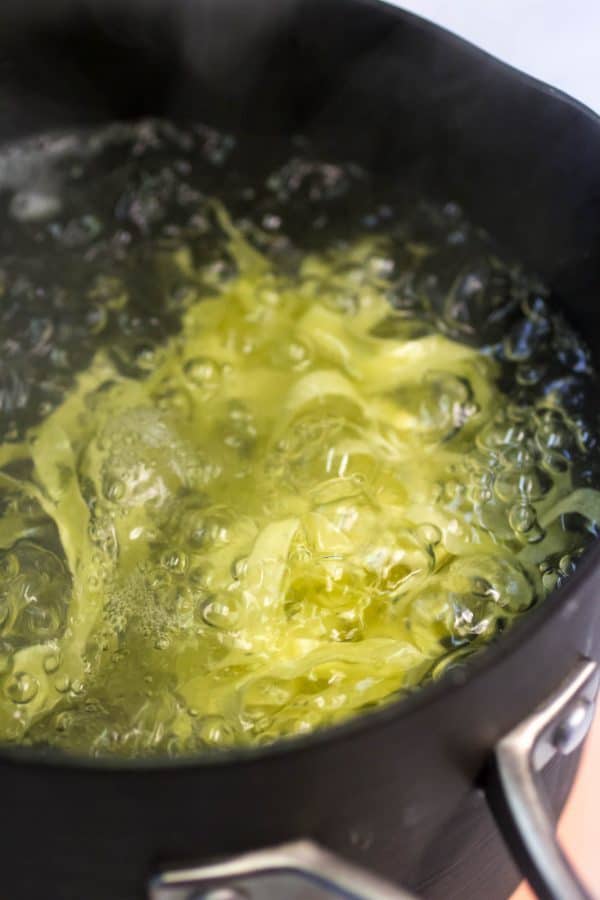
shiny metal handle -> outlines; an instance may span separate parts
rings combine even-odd
[[[539,783],[539,775],[556,754],[567,755],[575,751],[585,738],[592,720],[600,678],[600,670],[595,662],[581,661],[563,685],[533,714],[497,743],[485,787],[488,799],[504,837],[523,873],[542,900],[590,900],[590,896],[582,885],[556,840],[552,813]],[[165,872],[150,881],[149,900],[341,900],[415,900],[414,895],[373,875],[308,841],[299,841],[244,854],[220,862]]]
[[[416,900],[411,894],[348,862],[308,841],[298,841],[276,847],[243,854],[225,861],[186,869],[174,870],[159,875],[150,882],[149,900],[341,900]]]
[[[557,841],[552,813],[540,782],[540,773],[556,755],[569,755],[581,745],[591,725],[600,679],[600,671],[596,662],[582,661],[558,690],[530,716],[497,744],[486,789],[488,800],[510,850],[524,875],[541,900],[590,900],[591,896],[581,882]]]

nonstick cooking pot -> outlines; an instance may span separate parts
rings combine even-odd
[[[13,748],[0,752],[0,788],[5,816],[0,852],[0,895],[7,900],[113,900],[207,898],[403,897],[409,890],[430,898],[505,898],[521,878],[508,848],[541,897],[570,900],[587,896],[554,841],[554,823],[574,777],[579,749],[592,715],[600,650],[600,546],[595,543],[567,583],[465,668],[386,708],[324,732],[261,749],[225,752],[216,758],[131,762],[71,760]],[[48,129],[153,114],[196,120],[261,138],[307,133],[326,157],[357,161],[383,181],[408,183],[430,197],[454,200],[528,266],[540,274],[600,359],[600,119],[568,97],[515,71],[429,23],[371,0],[32,0],[3,0],[0,10],[0,130],[6,139]]]

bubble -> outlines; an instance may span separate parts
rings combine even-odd
[[[590,397],[589,386],[589,381],[580,375],[568,375],[543,384],[543,391],[545,402],[552,406],[560,407],[572,415],[580,415],[585,409]]]
[[[512,529],[518,534],[525,534],[531,531],[537,523],[535,509],[529,503],[521,503],[512,507],[509,514],[509,522]]]
[[[164,552],[161,557],[161,565],[166,569],[174,574],[179,575],[184,574],[188,567],[188,557],[184,552],[174,548],[171,548]]]
[[[515,423],[517,424],[510,425],[504,432],[502,436],[502,445],[515,445],[529,443],[529,430],[520,423]],[[521,448],[515,448],[515,452],[517,453],[521,452]],[[505,454],[509,452],[508,450],[504,450]]]
[[[443,299],[435,300],[436,305],[441,305],[445,324],[453,335],[476,335],[491,342],[501,339],[506,332],[506,322],[514,312],[517,302],[515,280],[507,270],[496,265],[494,259],[483,254],[479,256],[473,247],[469,259],[459,269],[452,267],[456,275]],[[459,227],[453,226],[452,231],[459,246],[469,247],[469,228],[464,222]],[[442,271],[433,255],[434,272]],[[465,258],[462,252],[457,259],[461,260]]]
[[[509,503],[515,500],[519,495],[519,482],[520,474],[518,470],[510,469],[505,469],[498,473],[494,481],[494,492],[500,501],[505,503]]]
[[[150,372],[155,368],[157,357],[157,353],[155,347],[148,343],[137,345],[134,351],[135,363],[140,370]]]
[[[110,502],[116,504],[124,498],[127,492],[127,487],[123,481],[116,479],[105,479],[103,483],[103,493],[105,498]]]
[[[506,430],[502,427],[501,422],[493,421],[482,428],[476,435],[476,444],[479,449],[485,451],[493,451],[503,446],[506,442],[505,438]]]
[[[188,533],[188,540],[193,547],[198,549],[207,548],[213,545],[226,545],[229,541],[229,522],[225,517],[207,514],[191,520]]]
[[[544,529],[536,522],[530,530],[526,534],[526,538],[529,543],[533,544],[538,543],[544,539],[546,533]]]
[[[233,561],[231,569],[231,573],[234,580],[238,581],[246,575],[248,566],[248,558],[245,556],[240,556]]]
[[[11,675],[4,688],[5,695],[14,703],[19,704],[26,704],[32,701],[37,695],[39,688],[39,682],[34,676],[26,672],[21,671]]]
[[[531,414],[531,408],[529,398],[523,393],[521,394],[515,394],[506,409],[506,414],[507,418],[511,423],[518,424],[523,424],[529,421]]]
[[[221,716],[204,716],[198,723],[196,727],[196,732],[201,743],[209,747],[218,746],[227,746],[233,744],[235,737],[235,730],[231,724]]]
[[[553,451],[545,451],[540,462],[543,468],[553,475],[561,475],[565,474],[569,471],[570,465],[569,460],[559,452]]]
[[[526,387],[530,387],[536,385],[543,379],[546,369],[542,364],[523,364],[517,368],[515,376],[518,384]]]
[[[47,637],[52,637],[59,631],[61,623],[61,612],[59,608],[40,604],[36,598],[21,611],[18,622],[21,631],[27,633],[32,637],[42,638]]]
[[[573,435],[563,421],[548,414],[546,414],[537,428],[535,438],[538,448],[544,453],[551,451],[555,453],[561,453],[569,458],[573,445]]]
[[[68,712],[61,712],[56,715],[54,720],[55,728],[59,732],[65,733],[69,731],[73,723],[73,715]]]
[[[221,377],[222,371],[221,366],[215,361],[207,357],[194,357],[186,362],[184,366],[184,372],[186,379],[190,381],[193,385],[200,387],[216,387]]]
[[[542,583],[544,591],[547,594],[554,590],[557,586],[559,582],[559,574],[555,568],[548,568],[542,574]]]
[[[63,562],[53,553],[30,541],[19,541],[12,550],[16,560],[8,561],[9,568],[16,574],[4,583],[4,588],[0,593],[0,615],[4,635],[15,647],[32,641],[57,637],[61,632],[65,621],[70,597],[70,579]]]
[[[521,445],[526,442],[528,436],[519,430],[515,438],[521,442],[520,446],[509,447],[503,451],[502,456],[504,462],[510,467],[516,470],[522,470],[530,467],[533,461],[533,457],[528,447]]]
[[[45,657],[43,665],[44,671],[48,674],[52,674],[59,668],[60,664],[60,656],[54,653],[50,653],[49,655]]]
[[[472,499],[475,504],[484,504],[489,502],[493,499],[493,495],[492,491],[489,487],[485,486],[480,486],[472,489],[471,495]]]
[[[532,357],[538,346],[546,340],[550,330],[550,325],[548,320],[540,318],[534,320],[525,318],[520,320],[514,325],[504,341],[504,351],[507,358],[512,361],[523,362]]]
[[[230,598],[221,598],[214,596],[210,596],[201,600],[199,605],[201,618],[209,626],[225,630],[235,627],[239,616],[239,612],[236,602]]]
[[[576,559],[572,555],[566,554],[560,558],[558,566],[559,572],[563,578],[567,578],[575,572],[577,563]]]
[[[66,693],[69,691],[71,684],[69,677],[65,675],[61,675],[56,678],[54,682],[54,686],[56,690],[60,693]]]

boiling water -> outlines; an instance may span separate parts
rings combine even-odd
[[[434,206],[383,193],[356,166],[318,162],[301,142],[277,150],[277,158],[249,171],[247,148],[202,126],[183,131],[165,123],[147,122],[78,135],[48,137],[5,149],[0,159],[2,198],[0,405],[0,631],[0,738],[98,754],[180,753],[264,742],[313,730],[388,701],[459,664],[563,582],[598,529],[597,419],[592,404],[597,385],[586,348],[550,304],[544,287],[501,254],[453,205]]]

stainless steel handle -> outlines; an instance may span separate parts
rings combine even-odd
[[[416,900],[411,894],[348,862],[308,841],[300,841],[240,855],[222,862],[162,873],[150,882],[149,900],[341,900]]]
[[[521,870],[541,900],[590,900],[591,896],[581,882],[557,841],[552,813],[540,783],[540,773],[557,754],[568,755],[580,746],[591,725],[600,679],[600,672],[597,663],[585,660],[578,664],[570,676],[552,696],[530,716],[497,744],[486,788],[489,802],[506,841]]]
[[[539,775],[556,754],[567,755],[575,751],[585,738],[592,720],[600,679],[598,664],[586,660],[578,664],[565,683],[538,709],[497,744],[485,787],[488,799],[504,837],[523,873],[542,900],[590,900],[590,896],[582,885],[556,840],[552,814],[539,782]],[[164,872],[150,882],[149,900],[337,900],[415,900],[414,895],[373,875],[308,841],[299,841],[240,855],[216,863]]]

